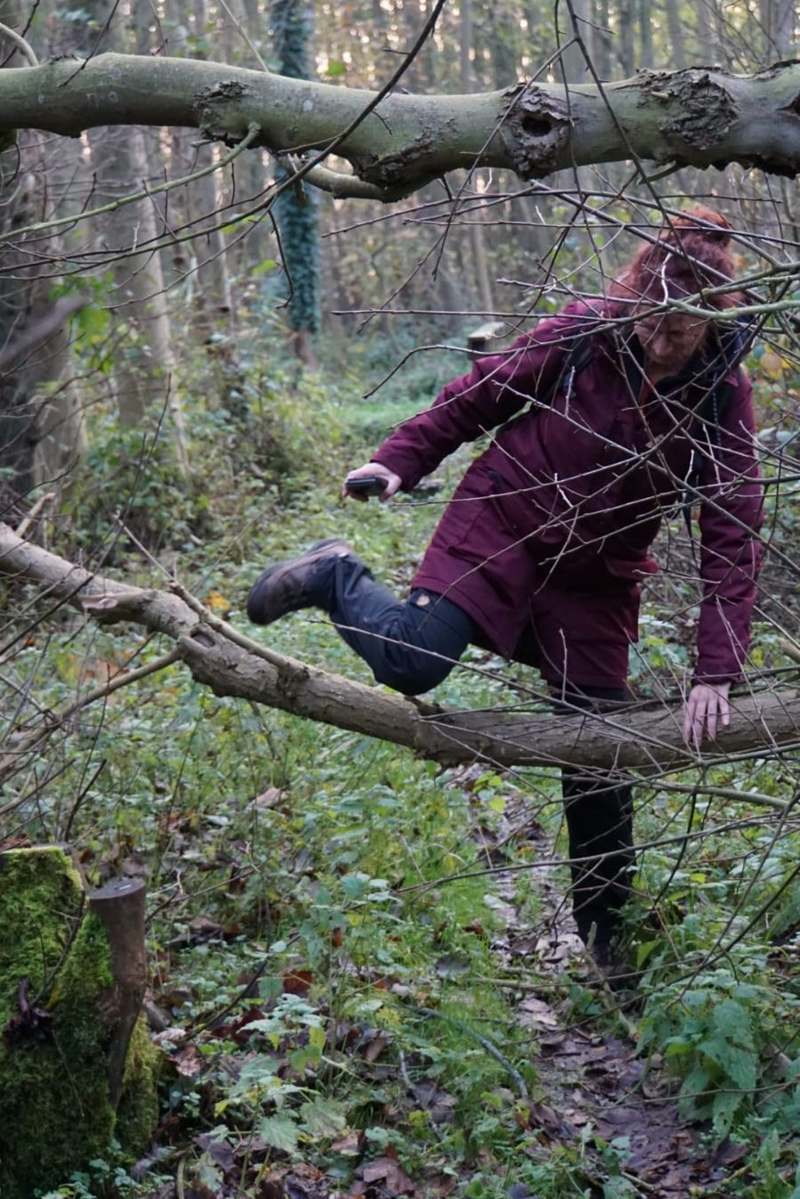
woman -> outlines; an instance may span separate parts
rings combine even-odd
[[[647,554],[665,510],[700,499],[702,598],[694,679],[685,707],[685,737],[696,745],[729,721],[728,692],[746,656],[760,555],[757,537],[762,499],[755,454],[751,386],[739,362],[748,344],[747,329],[678,312],[653,312],[654,305],[726,283],[734,274],[728,222],[717,212],[695,208],[641,249],[603,301],[574,301],[521,337],[506,352],[478,359],[470,372],[446,385],[431,408],[399,426],[366,465],[348,474],[344,491],[376,475],[384,502],[401,489],[410,490],[458,446],[496,428],[488,448],[468,469],[434,532],[406,602],[399,602],[342,541],[322,542],[295,560],[270,567],[257,581],[247,602],[250,619],[264,625],[299,607],[316,606],[328,611],[342,636],[371,667],[377,680],[412,696],[440,683],[471,641],[540,670],[562,710],[625,700],[629,645],[636,640],[640,582],[659,568]],[[614,776],[563,769],[563,792],[573,865],[573,906],[579,934],[605,960],[633,870],[631,788]],[[740,301],[734,292],[718,291],[707,302],[721,310]]]

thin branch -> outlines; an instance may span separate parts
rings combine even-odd
[[[80,222],[105,214],[115,212],[125,206],[169,192],[227,167],[242,153],[252,145],[259,135],[260,127],[252,121],[245,136],[226,156],[208,166],[181,178],[168,181],[153,187],[146,187],[139,191],[112,201],[104,205],[75,214],[16,228],[6,233],[0,235],[0,243],[8,241],[17,241],[24,236],[49,231],[66,225],[75,226]]]
[[[31,66],[35,67],[39,67],[39,61],[33,49],[24,37],[0,21],[0,33],[9,39],[18,48],[28,61]]]

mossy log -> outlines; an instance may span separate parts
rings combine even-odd
[[[27,1199],[66,1180],[72,1172],[107,1154],[112,1137],[132,1153],[143,1149],[157,1121],[156,1081],[158,1054],[150,1042],[140,1012],[145,980],[143,886],[137,883],[112,884],[87,896],[77,871],[60,847],[10,850],[0,855],[0,1195],[5,1199]]]

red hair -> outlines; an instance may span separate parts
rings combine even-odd
[[[626,301],[645,299],[660,303],[669,297],[684,294],[693,294],[706,287],[718,287],[735,276],[735,264],[730,248],[732,227],[725,217],[714,209],[698,206],[665,222],[653,243],[649,242],[640,249],[609,290],[612,299]],[[741,294],[731,291],[708,296],[704,302],[711,307],[721,309],[734,306],[741,301]],[[621,310],[630,309],[630,305],[622,303]]]

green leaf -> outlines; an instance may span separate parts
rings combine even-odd
[[[250,274],[255,277],[263,275],[275,269],[278,265],[277,261],[271,258],[266,258],[250,269]]]
[[[641,969],[653,951],[659,945],[659,940],[651,940],[638,944],[636,952],[636,963],[637,969]]]
[[[603,1183],[603,1199],[630,1199],[638,1194],[637,1191],[630,1181],[623,1177],[619,1176],[615,1176],[607,1179]]]
[[[214,1193],[220,1193],[223,1185],[223,1176],[208,1154],[204,1153],[194,1167],[194,1173],[197,1181]]]
[[[735,1115],[742,1103],[743,1098],[740,1093],[732,1091],[723,1091],[715,1096],[712,1107],[712,1116],[714,1131],[721,1137],[726,1136],[729,1132]]]
[[[702,1066],[696,1065],[685,1078],[680,1091],[680,1107],[682,1114],[693,1114],[700,1113],[706,1110],[708,1106],[708,1097],[706,1093],[709,1087],[710,1077],[708,1071]]]
[[[711,1037],[701,1042],[698,1047],[699,1051],[714,1061],[731,1081],[745,1092],[751,1092],[756,1087],[758,1059],[755,1052],[744,1050],[719,1037]]]
[[[294,1121],[290,1117],[277,1115],[261,1120],[258,1131],[259,1135],[268,1146],[291,1154],[297,1152],[299,1130]]]
[[[89,338],[102,336],[106,333],[110,319],[109,310],[93,305],[87,305],[78,311],[76,315],[76,321],[81,333]]]
[[[712,1008],[712,1022],[717,1031],[727,1040],[733,1041],[746,1048],[753,1048],[753,1032],[750,1014],[743,1006],[732,999],[724,999]]]
[[[341,1134],[347,1126],[345,1106],[337,1101],[318,1098],[303,1104],[299,1110],[305,1126],[305,1130],[311,1137],[331,1139]]]
[[[669,1058],[689,1053],[692,1049],[691,1043],[680,1037],[672,1037],[665,1042],[664,1053],[665,1058]]]
[[[309,1044],[316,1052],[320,1052],[324,1049],[326,1040],[326,1031],[320,1026],[313,1026],[309,1028],[308,1038]]]
[[[333,78],[342,76],[346,74],[347,68],[345,63],[339,60],[331,60],[328,65],[326,75]]]

